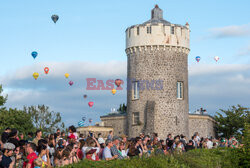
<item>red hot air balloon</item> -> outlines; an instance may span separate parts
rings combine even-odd
[[[121,79],[116,79],[115,82],[116,86],[119,87],[121,85],[122,81]]]
[[[69,85],[72,86],[74,82],[73,81],[69,81]]]
[[[48,74],[49,70],[48,66],[47,68],[46,66],[44,69],[45,74]]]
[[[94,104],[94,102],[88,102],[89,107],[92,107]]]

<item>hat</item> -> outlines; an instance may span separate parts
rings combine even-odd
[[[117,140],[121,141],[121,138],[117,136],[114,136],[112,140],[114,141]]]
[[[105,143],[107,145],[112,142],[110,139],[107,139]]]
[[[128,136],[124,134],[120,136],[122,137],[120,138],[125,138],[126,137],[127,139]]]
[[[10,150],[14,150],[15,149],[15,145],[11,143],[5,143],[3,146],[4,149]]]
[[[98,143],[100,144],[104,144],[105,142],[103,138],[98,138]]]
[[[85,150],[86,155],[87,154],[91,154],[95,153],[97,149],[96,149],[89,147]]]

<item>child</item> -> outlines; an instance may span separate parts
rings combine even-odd
[[[41,168],[43,163],[42,159],[40,158],[38,158],[34,160],[34,165],[35,167],[33,168]]]

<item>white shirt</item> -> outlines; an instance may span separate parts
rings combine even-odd
[[[212,149],[213,145],[213,142],[209,140],[207,143],[207,145],[208,149]]]
[[[128,150],[127,148],[127,151],[123,150],[121,152],[123,157],[127,157]]]

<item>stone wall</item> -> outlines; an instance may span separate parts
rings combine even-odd
[[[132,95],[133,95],[133,91],[130,87],[127,92],[128,129],[129,137],[137,136],[141,132],[148,134],[153,132],[157,132],[160,138],[164,138],[168,133],[189,135],[188,130],[188,78],[187,59],[189,50],[184,48],[166,48],[163,46],[148,46],[140,50],[139,48],[131,50],[126,50],[128,58],[127,68],[128,82],[127,87],[131,86],[131,80],[139,81],[140,83],[139,99],[133,100]],[[183,82],[183,99],[177,99],[177,82],[179,81]],[[133,124],[133,112],[139,112],[141,125]],[[160,81],[163,83],[161,88],[155,84],[153,87],[147,87],[147,84],[140,81],[149,81],[147,82]],[[148,106],[149,102],[154,102],[154,108]]]
[[[214,128],[215,124],[215,120],[210,116],[209,115],[205,115],[189,114],[189,128],[190,138],[195,134],[193,133],[198,132],[200,137],[207,137],[211,136],[215,137],[215,132]]]
[[[189,119],[189,136],[187,136],[190,140],[191,138],[191,136],[196,132],[198,132],[201,138],[202,137],[206,137],[211,136],[215,137],[215,132],[214,127],[215,123],[214,119],[210,116],[208,115],[190,114],[188,115]],[[111,126],[113,130],[114,128],[114,134],[116,135],[120,135],[124,134],[128,135],[127,132],[127,126],[126,115],[121,115],[115,116],[117,115],[114,115],[110,116],[102,116],[101,119],[104,124],[105,131],[106,130],[110,130],[110,128]],[[167,133],[171,133],[174,135],[180,134],[180,133],[172,131],[173,130],[168,130],[169,132]],[[166,133],[160,138],[164,139],[168,136],[167,135]],[[134,133],[131,137],[135,137],[139,135],[139,132],[138,134]],[[153,129],[154,128],[148,127],[147,128],[148,130],[152,131]],[[152,123],[151,123],[147,126],[152,126]],[[147,104],[151,103],[153,102],[149,102]],[[159,134],[160,134],[160,132],[156,132]],[[167,128],[167,123],[166,126]]]
[[[112,115],[102,116],[100,117],[102,122],[103,122],[105,127],[112,127],[114,130],[114,135],[119,136],[123,135],[121,134],[126,134],[127,136],[127,119],[126,115],[119,114],[119,116],[117,113],[116,115]]]

